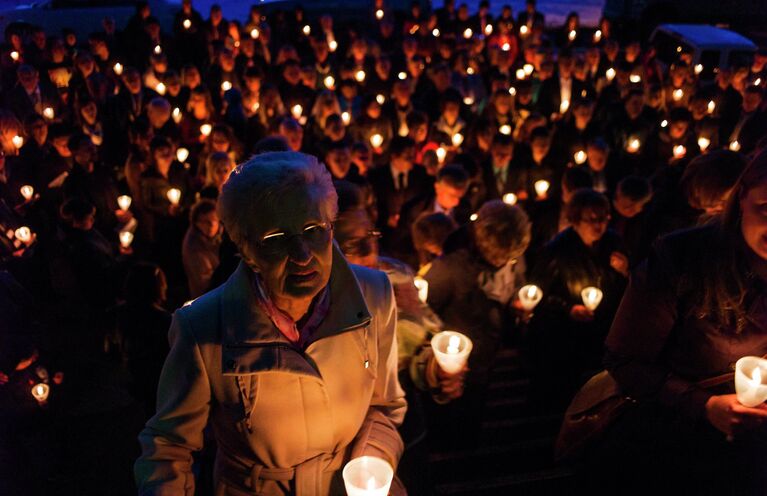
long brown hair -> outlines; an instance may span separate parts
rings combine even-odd
[[[707,270],[700,270],[702,292],[693,310],[697,316],[708,318],[724,329],[731,329],[738,334],[746,327],[748,320],[746,298],[754,276],[743,253],[745,243],[741,229],[742,213],[740,202],[751,190],[767,180],[767,147],[755,154],[736,182],[725,209],[717,223],[717,241],[712,247],[715,251],[711,257],[706,257],[710,264]]]

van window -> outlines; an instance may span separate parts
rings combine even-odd
[[[653,39],[653,44],[655,47],[657,52],[657,56],[660,61],[668,65],[676,63],[679,59],[679,55],[684,52],[691,53],[694,51],[692,47],[675,37],[663,31],[657,31]]]
[[[739,50],[735,50],[728,53],[727,61],[728,67],[750,67],[752,64],[754,59],[754,55],[752,51]]]

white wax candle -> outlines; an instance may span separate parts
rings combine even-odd
[[[583,150],[578,150],[574,155],[574,160],[577,165],[581,165],[586,162],[587,158],[587,153]]]
[[[213,125],[205,123],[207,124],[202,124],[200,127],[200,133],[205,137],[209,136],[212,131],[212,126]]]
[[[439,163],[443,163],[446,157],[447,153],[446,149],[443,147],[439,147],[436,149],[436,153]]]
[[[761,404],[767,400],[767,385],[763,384],[763,378],[767,377],[767,361],[759,357],[751,356],[740,358],[736,363],[735,382],[735,387],[738,400],[741,404],[747,407],[755,407]]]
[[[466,39],[470,39],[473,35],[473,30],[470,28],[466,28],[463,33],[464,38]]]
[[[506,193],[508,194],[504,194],[502,198],[503,202],[507,204],[508,205],[514,205],[516,204],[518,200],[517,196],[513,193]]]
[[[169,189],[166,195],[169,201],[172,205],[178,205],[180,200],[181,195],[181,191],[179,189],[175,188],[170,188],[172,189]]]
[[[370,141],[371,145],[375,148],[380,148],[383,143],[384,139],[382,135],[377,133],[375,134],[374,134],[370,137]]]
[[[29,227],[25,226],[22,226],[14,231],[14,236],[20,241],[26,244],[32,240],[32,233]]]
[[[394,473],[393,469],[389,463],[382,459],[370,456],[364,456],[354,459],[347,463],[342,472],[345,487],[348,496],[387,496],[390,488]]]
[[[581,292],[581,296],[585,307],[592,311],[594,311],[598,307],[602,300],[603,294],[601,290],[595,287],[585,287]]]
[[[457,147],[461,145],[463,142],[464,138],[462,134],[461,133],[457,133],[452,136],[451,142],[452,141],[453,146]]]
[[[132,202],[132,198],[130,196],[126,195],[121,195],[117,197],[117,202],[121,210],[126,211],[130,208]]]
[[[134,238],[134,234],[132,232],[128,231],[121,231],[119,234],[119,239],[120,243],[123,248],[128,248],[131,244]]]
[[[355,80],[360,83],[364,81],[366,77],[366,74],[364,70],[358,70],[355,74]]]
[[[543,198],[549,190],[550,184],[547,180],[539,180],[534,183],[534,188],[538,197]]]
[[[34,194],[34,187],[30,185],[23,185],[20,189],[21,194],[26,201],[31,200]]]
[[[291,113],[295,119],[299,119],[303,113],[303,109],[302,105],[298,104],[291,106]]]
[[[473,346],[471,340],[466,336],[460,333],[452,331],[444,331],[435,335],[431,340],[431,344],[435,358],[442,369],[449,374],[455,374],[461,371],[464,367]]]
[[[187,159],[189,155],[189,150],[183,147],[181,147],[177,149],[176,153],[176,157],[179,162],[184,163]]]
[[[524,310],[528,311],[533,310],[542,299],[543,293],[541,289],[535,285],[526,285],[519,289],[518,296],[521,304]]]
[[[47,399],[49,395],[50,389],[48,385],[44,383],[39,383],[34,385],[31,391],[34,398],[40,403],[44,403]]]
[[[329,75],[325,77],[323,82],[326,87],[326,88],[331,89],[333,88],[335,84],[335,80],[333,76]]]

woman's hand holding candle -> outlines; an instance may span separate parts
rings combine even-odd
[[[767,405],[763,404],[753,408],[744,406],[739,402],[736,394],[723,395],[711,396],[706,403],[705,408],[706,417],[711,424],[717,429],[731,438],[736,430],[748,430],[762,424],[767,418]]]
[[[574,320],[578,322],[589,322],[593,320],[594,316],[594,312],[583,305],[579,304],[573,306],[570,311],[570,317]]]

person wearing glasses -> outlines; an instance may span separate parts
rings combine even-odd
[[[610,203],[604,195],[593,190],[584,188],[576,191],[566,206],[566,216],[570,225],[544,246],[530,274],[530,282],[542,288],[543,298],[535,309],[529,327],[529,332],[534,384],[531,388],[536,404],[542,408],[563,409],[583,380],[584,375],[600,368],[604,340],[627,283],[628,259],[617,234],[608,228],[610,217]],[[595,310],[586,308],[581,293],[585,287],[596,287],[602,291],[603,299]],[[559,367],[552,367],[552,363],[567,364],[567,373],[563,374]]]
[[[369,454],[384,459],[395,468],[404,447],[397,429],[404,417],[406,404],[397,376],[396,308],[391,284],[384,273],[348,264],[334,242],[333,222],[337,213],[337,196],[329,172],[313,157],[295,152],[270,152],[256,156],[236,168],[222,190],[218,206],[220,219],[243,259],[229,281],[175,312],[170,331],[171,349],[159,382],[157,412],[139,436],[143,452],[134,467],[140,495],[194,494],[193,453],[203,447],[203,431],[210,422],[217,445],[214,478],[215,494],[308,495],[343,494],[341,470],[350,459]],[[402,489],[395,480],[393,495]]]

